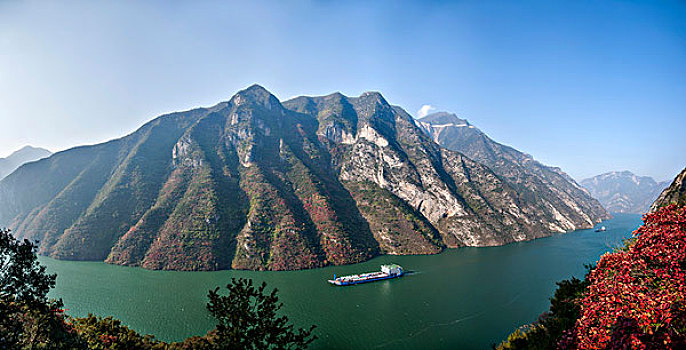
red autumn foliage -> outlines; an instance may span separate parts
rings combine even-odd
[[[559,344],[561,348],[574,349],[686,349],[686,207],[671,205],[644,217],[644,225],[634,232],[636,240],[626,251],[605,254],[588,277],[590,285],[581,301],[581,315],[572,331],[565,335]]]
[[[104,334],[100,334],[99,337],[102,343],[102,345],[108,348],[112,345],[117,343],[118,339],[118,337],[116,336]]]

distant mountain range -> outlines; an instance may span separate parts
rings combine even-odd
[[[0,180],[8,175],[25,163],[38,160],[49,156],[53,153],[45,149],[26,146],[16,151],[6,158],[0,158]]]
[[[654,212],[661,207],[671,204],[686,205],[686,168],[680,172],[669,186],[664,190],[650,207],[650,212]]]
[[[651,205],[662,191],[669,185],[670,181],[656,182],[653,178],[646,176],[638,176],[628,171],[614,171],[592,177],[581,181],[582,186],[589,190],[592,195],[599,200],[604,207],[610,212],[642,214],[648,212]]]
[[[40,240],[40,253],[61,259],[95,260],[154,269],[198,270],[226,269],[289,270],[363,261],[379,254],[432,254],[448,247],[497,245],[536,238],[572,229],[587,228],[609,216],[601,206],[559,169],[545,167],[507,147],[498,148],[503,166],[439,146],[410,115],[399,107],[390,105],[379,93],[370,92],[351,98],[338,93],[319,97],[299,97],[283,103],[257,84],[237,93],[228,101],[214,106],[160,116],[128,136],[101,144],[74,148],[25,165],[0,182],[0,226],[10,226],[19,237]],[[537,182],[531,189],[526,181]]]
[[[536,161],[532,157],[513,148],[496,142],[466,120],[451,113],[438,112],[419,119],[419,123],[436,143],[448,149],[459,152],[476,161],[487,166],[506,181],[521,197],[538,204],[536,210],[541,215],[556,219],[548,222],[550,231],[568,231],[591,226],[599,219],[609,218],[608,214],[598,201],[592,198],[590,194],[559,168],[546,166]]]

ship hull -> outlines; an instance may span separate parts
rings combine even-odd
[[[336,286],[345,286],[354,285],[373,282],[390,279],[398,278],[403,276],[403,272],[402,274],[394,275],[382,276],[378,277],[360,280],[348,281],[342,281],[339,279],[332,280],[328,280],[329,283]]]

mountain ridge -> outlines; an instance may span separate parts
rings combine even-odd
[[[52,154],[49,150],[43,148],[27,145],[9,155],[5,158],[0,158],[0,180],[7,176],[23,164],[34,161],[39,160],[43,158],[48,157]]]
[[[154,269],[195,270],[240,269],[263,270],[300,269],[360,262],[380,254],[435,254],[448,247],[497,245],[541,237],[566,230],[558,217],[538,213],[538,205],[485,166],[433,142],[408,113],[399,107],[390,105],[379,92],[368,92],[353,98],[338,93],[313,97],[303,96],[282,102],[260,85],[252,85],[213,107],[170,113],[154,119],[127,136],[101,144],[68,150],[29,165],[0,182],[0,224],[10,226],[20,237],[41,240],[40,253],[68,260],[95,260]]]
[[[642,214],[648,212],[651,205],[662,191],[669,185],[669,181],[657,182],[653,178],[646,176],[638,176],[629,171],[615,171],[609,172],[585,179],[581,181],[582,186],[589,190],[592,195],[600,200],[601,204],[611,212]]]
[[[418,119],[418,123],[434,141],[442,146],[462,153],[478,162],[487,166],[500,176],[508,180],[523,195],[543,204],[538,207],[540,211],[560,219],[556,227],[550,227],[554,230],[563,231],[592,227],[595,222],[610,217],[598,201],[591,197],[590,193],[559,168],[544,165],[534,159],[531,155],[521,152],[510,146],[501,144],[493,140],[474,125],[452,113],[444,112],[437,112]]]

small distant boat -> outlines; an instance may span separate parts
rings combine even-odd
[[[606,231],[606,227],[605,226],[601,226],[601,227],[595,230],[595,232],[602,232]]]
[[[380,271],[339,277],[337,279],[334,274],[334,279],[327,281],[330,283],[337,286],[343,286],[352,285],[400,277],[404,274],[402,267],[396,264],[392,264],[388,265],[382,265]]]

